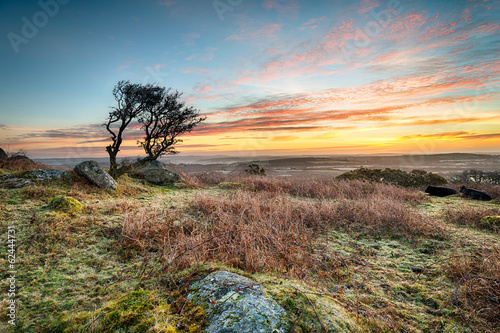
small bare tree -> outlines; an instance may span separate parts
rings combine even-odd
[[[133,120],[137,118],[141,112],[161,102],[162,94],[162,88],[149,85],[132,84],[128,81],[121,81],[113,88],[113,94],[117,102],[117,106],[112,108],[107,119],[107,123],[103,124],[111,135],[112,144],[108,145],[106,149],[110,158],[110,167],[109,172],[112,177],[116,179],[122,174],[126,172],[125,168],[118,168],[117,159],[117,155],[120,150],[121,145],[123,141],[123,135],[125,130]]]
[[[161,155],[174,154],[178,153],[173,145],[183,141],[177,137],[183,134],[191,132],[193,128],[206,119],[206,117],[199,117],[199,111],[191,106],[186,106],[186,103],[180,100],[182,93],[175,91],[171,93],[170,89],[161,91],[163,95],[161,102],[148,108],[138,116],[138,120],[142,127],[145,133],[144,141],[137,141],[144,149],[148,156],[143,160],[145,161],[158,159]]]
[[[207,118],[199,116],[199,111],[193,107],[187,107],[185,103],[179,100],[182,94],[177,91],[173,92],[168,89],[149,84],[145,85],[132,84],[128,81],[119,81],[112,92],[118,105],[110,111],[107,122],[103,125],[111,135],[112,143],[105,148],[110,158],[110,167],[109,172],[112,177],[116,179],[123,174],[130,171],[131,167],[127,165],[118,167],[117,156],[121,146],[125,129],[135,120],[145,132],[144,141],[137,141],[145,150],[147,157],[141,159],[137,165],[142,165],[158,158],[163,155],[177,153],[173,145],[183,141],[178,138],[181,134],[191,132],[194,127]]]

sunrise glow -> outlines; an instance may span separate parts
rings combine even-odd
[[[54,0],[57,6],[45,7],[36,2],[1,2],[0,11],[2,25],[0,93],[0,147],[12,151],[23,149],[36,157],[78,157],[105,156],[109,138],[102,125],[113,102],[112,89],[119,80],[129,80],[134,83],[152,83],[183,91],[185,100],[208,116],[207,121],[184,139],[177,149],[183,154],[357,154],[471,152],[497,153],[500,142],[500,3],[496,1],[411,1],[407,0],[321,1],[280,0],[240,1],[131,1],[83,2]],[[129,130],[121,155],[141,155],[136,142],[142,136],[138,128]],[[29,31],[26,21],[33,25],[38,32]],[[39,12],[46,13],[47,21],[42,22]]]

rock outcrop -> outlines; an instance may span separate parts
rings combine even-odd
[[[231,333],[247,332],[274,333],[288,332],[289,324],[286,313],[282,307],[266,294],[261,285],[237,274],[225,271],[219,271],[209,275],[202,280],[195,282],[191,287],[191,293],[187,296],[192,302],[205,308],[208,315],[207,319],[209,324],[205,329],[205,333],[214,333],[218,332]]]
[[[7,187],[14,188],[20,188],[29,185],[33,185],[37,183],[49,181],[71,181],[75,178],[73,174],[69,172],[53,169],[34,169],[36,170],[31,170],[20,172],[10,174],[0,175],[0,184]]]
[[[182,178],[179,174],[168,169],[166,165],[159,161],[151,161],[149,164],[129,174],[129,176],[134,178],[147,180],[149,182],[153,184],[160,185],[168,185],[180,182],[184,182]]]
[[[1,148],[0,149],[0,162],[5,160],[9,157],[8,156],[5,151]]]
[[[75,173],[89,181],[91,183],[103,189],[108,189],[117,190],[117,183],[104,169],[100,167],[96,161],[84,161],[75,166],[74,169]]]

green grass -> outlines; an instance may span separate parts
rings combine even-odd
[[[239,182],[227,182],[211,188],[187,189],[151,187],[124,176],[120,181],[120,191],[108,193],[79,182],[72,184],[59,183],[15,189],[0,189],[0,242],[3,246],[0,258],[1,289],[7,291],[7,228],[15,225],[17,240],[16,266],[17,274],[17,314],[15,332],[196,332],[203,328],[205,313],[186,299],[190,283],[217,269],[230,270],[259,281],[269,290],[269,294],[285,308],[296,332],[320,331],[323,324],[329,331],[376,332],[404,331],[409,332],[465,332],[467,326],[453,301],[456,283],[442,267],[452,256],[474,253],[486,245],[500,246],[500,235],[492,230],[471,224],[463,225],[444,220],[442,214],[449,209],[496,209],[498,204],[465,200],[458,197],[432,198],[425,202],[407,204],[409,208],[437,220],[447,233],[440,236],[423,234],[411,240],[386,233],[374,234],[339,223],[321,231],[309,250],[330,272],[324,276],[322,271],[305,271],[303,277],[289,278],[286,273],[269,270],[246,272],[228,263],[201,260],[197,263],[187,260],[160,272],[161,251],[151,252],[146,248],[124,246],[120,228],[125,218],[143,208],[178,212],[180,226],[186,218],[205,223],[203,214],[191,211],[191,202],[201,192],[211,197],[228,195],[245,187]],[[55,196],[71,197],[80,202],[84,208],[71,214],[54,212],[45,208]],[[0,332],[8,329],[5,301],[0,307]],[[293,195],[292,200],[299,202],[339,202],[335,199],[314,199]],[[471,313],[466,316],[470,325],[480,329],[485,324]]]

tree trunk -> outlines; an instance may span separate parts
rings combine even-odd
[[[113,150],[111,146],[107,146],[106,149],[109,155],[110,159],[110,164],[109,173],[113,179],[117,180],[119,176],[118,173],[118,166],[116,160],[116,154]]]

